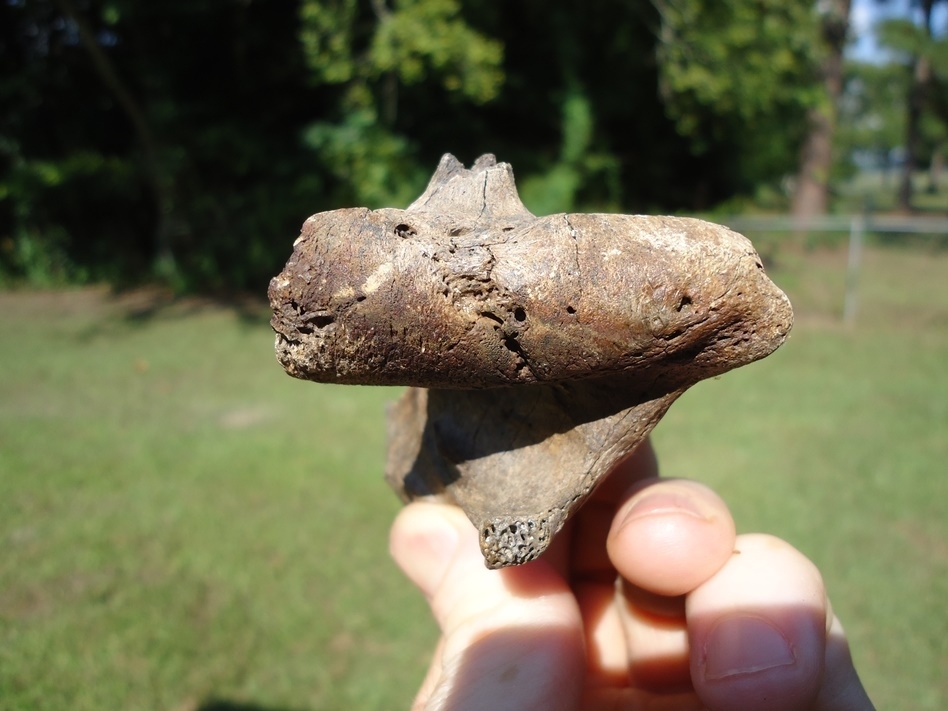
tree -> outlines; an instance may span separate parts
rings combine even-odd
[[[821,59],[820,21],[810,0],[784,2],[777,0],[661,0],[656,3],[662,18],[658,50],[662,96],[681,133],[692,138],[698,151],[725,141],[733,146],[732,162],[738,162],[745,186],[793,171],[799,143],[807,128],[807,118],[824,103],[817,77]]]
[[[528,206],[545,213],[567,209],[648,212],[706,209],[792,171],[807,116],[821,92],[814,73],[818,24],[808,2],[767,0],[577,0],[498,3],[487,0],[168,0],[10,0],[0,4],[0,98],[9,109],[0,115],[0,278],[131,281],[158,277],[183,289],[262,288],[282,262],[302,218],[315,212],[351,205],[403,205],[418,194],[443,152],[452,152],[467,162],[488,151],[513,164]]]
[[[846,75],[843,94],[838,105],[838,153],[865,164],[883,167],[885,183],[888,183],[893,153],[903,145],[905,113],[904,109],[908,83],[908,74],[902,65],[888,63],[884,64],[853,62],[846,65]]]
[[[148,118],[144,110],[119,74],[89,22],[77,9],[71,0],[56,0],[56,5],[64,17],[74,26],[82,46],[87,51],[96,75],[127,117],[136,138],[142,156],[141,160],[145,180],[150,190],[155,218],[154,232],[156,245],[154,259],[157,272],[169,278],[174,278],[176,269],[174,256],[170,238],[174,202],[169,178],[159,157],[159,148]]]
[[[824,89],[824,93],[819,102],[809,110],[807,135],[802,147],[791,211],[795,218],[803,219],[825,213],[829,203],[829,184],[834,158],[833,144],[836,129],[838,105],[844,86],[844,70],[843,55],[847,38],[851,0],[828,0],[817,4],[822,42],[820,48],[820,73]]]
[[[893,19],[882,23],[878,29],[880,42],[894,50],[910,68],[910,85],[906,98],[906,111],[904,149],[905,155],[898,195],[898,206],[905,211],[912,210],[913,184],[914,176],[918,169],[925,140],[926,120],[929,127],[929,134],[941,135],[930,152],[933,162],[937,163],[941,157],[940,146],[944,139],[944,121],[930,119],[937,117],[937,109],[932,116],[932,109],[944,103],[933,91],[934,87],[948,80],[948,40],[935,38],[932,23],[934,7],[939,0],[919,0],[915,3],[920,11],[920,20],[918,24],[908,19]]]
[[[330,119],[313,124],[305,133],[306,143],[321,156],[327,170],[338,179],[336,198],[340,203],[375,205],[407,203],[423,187],[428,167],[419,165],[416,142],[400,128],[399,96],[407,88],[422,86],[428,94],[445,94],[444,99],[474,107],[495,99],[503,82],[503,44],[478,32],[463,20],[459,0],[400,0],[391,7],[383,0],[361,3],[355,1],[302,0],[300,7],[300,38],[312,81],[340,87],[342,93]]]
[[[285,256],[285,235],[292,235],[306,211],[320,206],[321,177],[311,172],[298,140],[304,125],[324,114],[325,96],[309,84],[298,39],[295,2],[242,3],[202,0],[150,3],[143,0],[33,0],[0,4],[0,92],[8,110],[0,118],[0,276],[126,282],[169,275],[160,268],[172,252],[178,269],[173,283],[184,289],[259,286]]]

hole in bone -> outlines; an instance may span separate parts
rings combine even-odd
[[[685,295],[681,297],[681,298],[676,308],[676,311],[680,312],[686,307],[690,306],[692,303],[692,299],[689,295]]]
[[[334,322],[334,317],[329,314],[312,313],[301,317],[301,321],[305,322],[306,326],[302,326],[298,329],[300,332],[304,332],[304,328],[309,328],[308,332],[312,332],[314,328],[321,329],[326,327]]]
[[[521,322],[526,321],[526,311],[521,307],[516,307],[513,312],[514,317],[516,321]]]
[[[523,361],[523,365],[527,364],[524,356],[522,347],[516,336],[512,335],[508,335],[503,338],[503,346]]]
[[[407,224],[402,223],[395,226],[394,231],[397,236],[404,239],[417,234],[416,230],[414,228]]]
[[[499,324],[503,324],[504,323],[503,319],[496,314],[492,312],[488,311],[483,311],[478,314],[481,316],[487,318]]]

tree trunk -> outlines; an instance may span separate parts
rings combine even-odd
[[[898,193],[898,206],[901,211],[908,212],[912,210],[912,201],[914,192],[913,177],[918,168],[918,153],[920,149],[921,137],[920,124],[924,106],[928,75],[930,75],[930,68],[927,59],[920,57],[915,60],[912,85],[910,89],[908,98],[905,143],[905,152]]]
[[[795,218],[806,218],[826,213],[828,205],[828,181],[832,160],[832,143],[835,126],[834,110],[828,107],[823,109],[814,109],[809,113],[809,131],[802,150],[796,186],[792,203],[792,213]]]
[[[90,25],[69,0],[56,0],[59,10],[76,25],[81,43],[90,56],[93,66],[102,82],[108,89],[131,123],[141,150],[145,175],[156,211],[155,238],[155,267],[162,276],[171,277],[177,271],[171,243],[171,214],[173,202],[171,192],[167,185],[167,181],[160,167],[157,143],[148,123],[144,112],[120,78],[108,56],[101,48]]]
[[[941,182],[945,164],[945,143],[940,143],[933,151],[929,167],[929,181],[928,192],[932,194],[938,194],[941,190]]]
[[[832,166],[832,149],[836,124],[837,104],[843,88],[843,54],[849,22],[851,0],[833,0],[831,9],[824,15],[822,22],[823,38],[827,51],[823,66],[823,74],[826,97],[825,105],[811,111],[808,118],[809,131],[802,147],[795,191],[792,202],[792,213],[794,217],[803,219],[825,213],[828,207],[829,187],[829,178]]]
[[[919,56],[914,59],[912,84],[908,96],[905,142],[905,154],[898,195],[898,205],[900,210],[907,212],[912,211],[913,185],[913,177],[918,167],[918,154],[921,142],[921,121],[932,77],[931,63],[927,57]],[[923,26],[930,39],[932,35],[931,18],[934,0],[923,0],[920,4],[923,12]]]

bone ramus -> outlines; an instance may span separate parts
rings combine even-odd
[[[293,377],[331,383],[410,386],[389,412],[389,447],[385,478],[405,501],[430,496],[458,504],[478,529],[485,562],[492,569],[536,559],[609,470],[640,444],[672,403],[691,384],[767,356],[784,341],[793,323],[790,302],[766,275],[749,240],[721,226],[689,218],[592,214],[531,215],[518,198],[511,167],[485,154],[468,171],[451,155],[444,155],[424,194],[405,210],[355,208],[320,213],[307,219],[284,270],[270,282],[277,357]]]

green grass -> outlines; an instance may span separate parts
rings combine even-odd
[[[275,361],[265,319],[214,308],[168,309],[151,318],[127,319],[120,307],[83,293],[40,296],[0,296],[0,546],[0,707],[7,709],[195,709],[213,699],[277,708],[358,709],[406,707],[425,664],[434,635],[423,604],[387,560],[387,527],[399,504],[379,478],[384,449],[383,404],[393,391],[313,386],[289,379]]]
[[[113,298],[101,291],[0,294],[0,709],[405,709],[420,679],[436,634],[423,603],[387,558],[387,528],[399,505],[381,478],[384,450],[383,408],[397,391],[312,385],[287,378],[272,356],[272,342],[263,310],[181,302],[153,310],[136,295]],[[731,504],[741,530],[767,530],[787,538],[819,564],[852,641],[860,670],[880,709],[942,709],[948,700],[948,514],[948,253],[874,248],[867,250],[856,326],[840,325],[846,254],[838,251],[781,251],[774,274],[797,306],[798,322],[787,345],[767,360],[695,387],[677,403],[655,433],[665,474],[699,478],[715,486]]]

